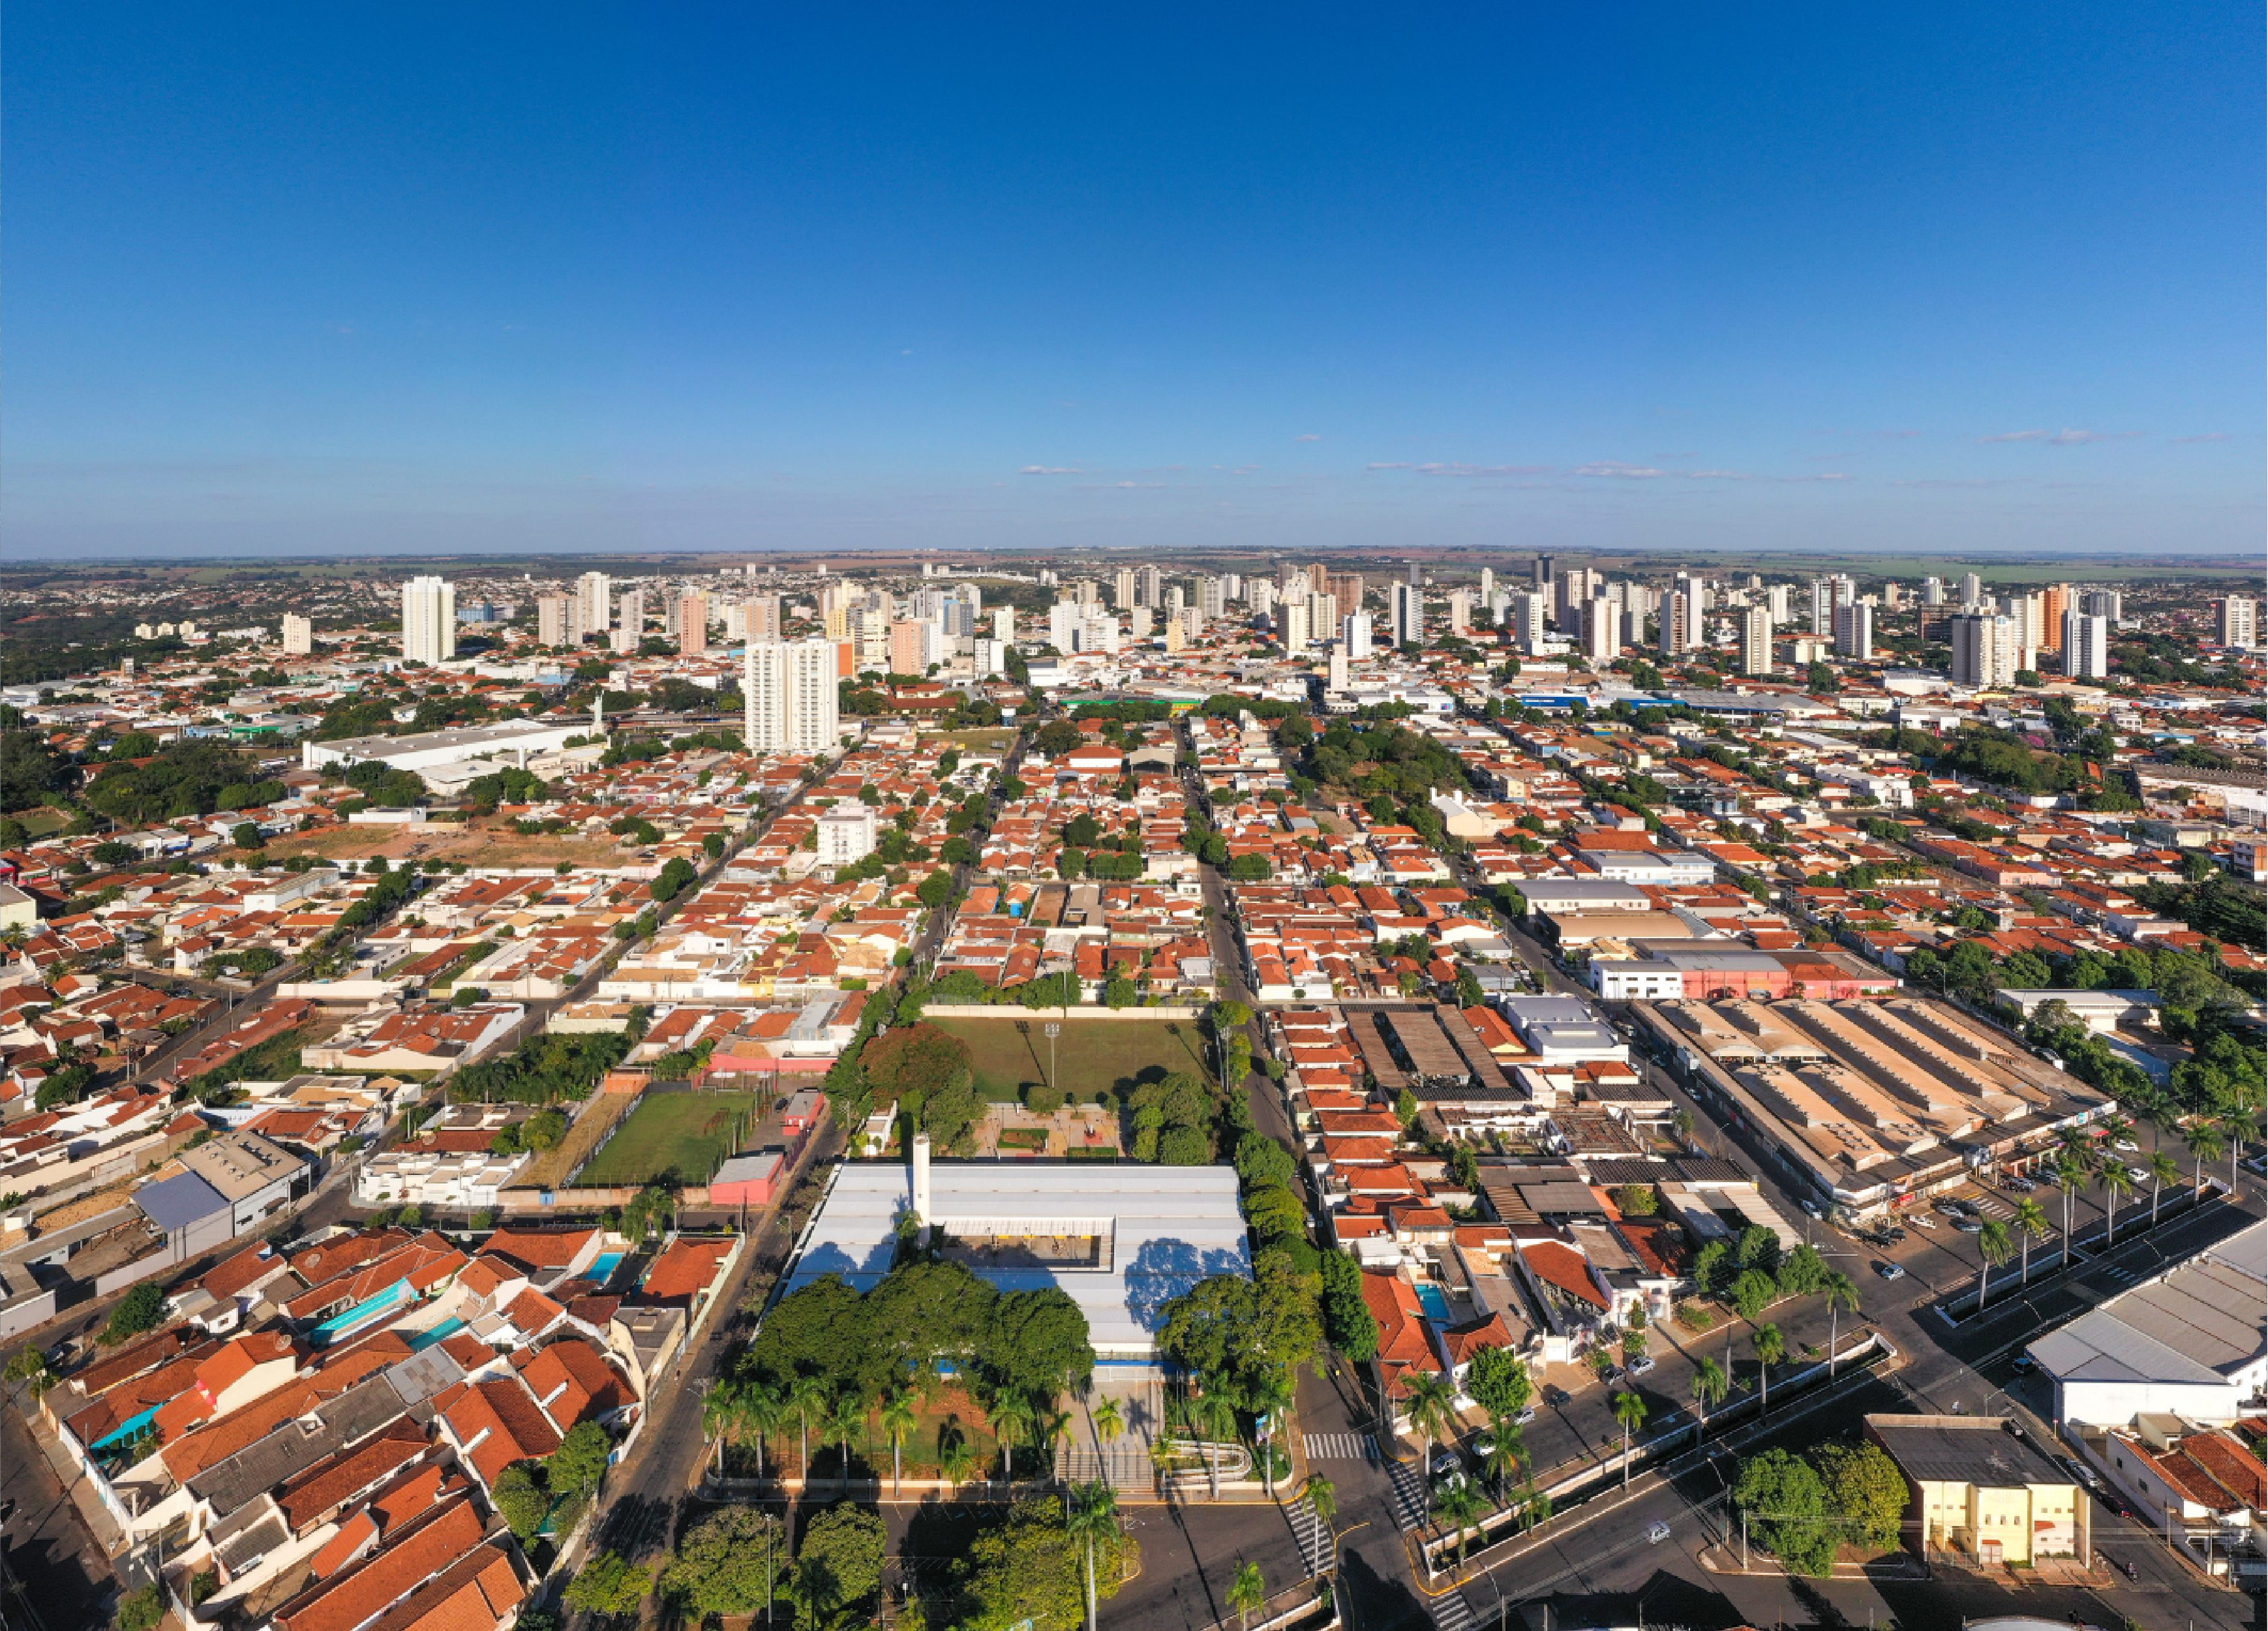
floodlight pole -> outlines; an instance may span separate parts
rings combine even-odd
[[[1043,1029],[1050,1045],[1049,1080],[1048,1084],[1052,1090],[1057,1084],[1055,1080],[1057,1073],[1057,1040],[1062,1026],[1057,1022],[1048,1022]]]

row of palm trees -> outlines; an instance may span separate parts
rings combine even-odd
[[[1238,1438],[1242,1415],[1253,1418],[1255,1449],[1262,1464],[1268,1499],[1274,1500],[1275,1431],[1295,1398],[1289,1375],[1271,1368],[1243,1380],[1222,1373],[1198,1376],[1195,1389],[1182,1399],[1184,1425],[1210,1442],[1230,1443]],[[1213,1456],[1204,1456],[1211,1498],[1219,1499],[1219,1462]],[[1169,1441],[1162,1439],[1152,1449],[1163,1465],[1178,1453]],[[1107,1443],[1116,1436],[1116,1428],[1105,1435],[1100,1409],[1095,1426]],[[1105,1408],[1115,1409],[1115,1401],[1106,1401]]]
[[[2057,1152],[2043,1163],[2043,1175],[2062,1192],[2064,1224],[2058,1266],[2069,1265],[2073,1231],[2072,1207],[2075,1197],[2094,1185],[2104,1190],[2105,1245],[2115,1244],[2117,1207],[2140,1187],[2115,1146],[2131,1137],[2132,1124],[2114,1118],[2102,1124],[2101,1137],[2092,1137],[2079,1129],[2065,1129]],[[2029,1245],[2049,1234],[2047,1212],[2028,1195],[2015,1203],[2011,1220],[1986,1221],[1977,1236],[1984,1264],[1980,1275],[1978,1309],[1984,1307],[1991,1273],[2014,1257],[2020,1260],[2020,1285],[2028,1284]],[[2202,1119],[2180,1130],[2197,1160],[2191,1186],[2201,1189],[2205,1161],[2217,1159],[2229,1148],[2219,1121]],[[2183,1182],[2177,1162],[2160,1148],[2136,1162],[2147,1174],[2151,1188],[2150,1227],[2155,1228],[2164,1190]]]
[[[841,1450],[846,1480],[853,1443],[871,1447],[875,1427],[891,1448],[894,1491],[902,1486],[903,1448],[917,1422],[917,1400],[934,1391],[934,1379],[882,1388],[878,1393],[834,1386],[821,1377],[801,1375],[782,1386],[753,1376],[718,1382],[703,1401],[704,1432],[719,1444],[754,1443],[760,1477],[764,1475],[767,1444],[792,1428],[797,1435],[801,1479],[808,1483],[812,1438]],[[1002,1388],[984,1406],[990,1428],[1001,1450],[1005,1479],[1014,1482],[1016,1450],[1020,1444],[1036,1450],[1069,1440],[1074,1429],[1071,1414],[1017,1388]],[[952,1483],[964,1482],[976,1469],[976,1458],[965,1433],[948,1421],[939,1432],[939,1471]],[[1094,1413],[1097,1428],[1109,1441],[1124,1428],[1116,1400],[1106,1399]]]

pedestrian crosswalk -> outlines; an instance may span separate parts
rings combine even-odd
[[[1417,1469],[1403,1462],[1389,1459],[1385,1464],[1392,1490],[1394,1512],[1398,1529],[1406,1531],[1418,1528],[1426,1520],[1427,1502],[1424,1481]]]
[[[1439,1631],[1467,1631],[1476,1624],[1476,1618],[1462,1592],[1453,1590],[1432,1601],[1429,1614]]]
[[[2101,1278],[2109,1280],[2121,1286],[2130,1285],[2141,1278],[2141,1272],[2124,1265],[2103,1265],[2097,1272]]]
[[[1309,1502],[1303,1498],[1285,1508],[1286,1516],[1299,1545],[1304,1567],[1310,1577],[1327,1572],[1331,1561],[1331,1540],[1329,1526],[1322,1522]]]
[[[1375,1437],[1373,1434],[1343,1431],[1305,1434],[1305,1450],[1308,1460],[1360,1460],[1373,1464],[1380,1458]]]
[[[1981,1192],[1973,1199],[1973,1203],[1981,1215],[1987,1219],[2005,1221],[2014,1216],[2014,1205],[1993,1193]]]

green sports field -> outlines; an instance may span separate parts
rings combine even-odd
[[[1058,1084],[1078,1101],[1091,1102],[1105,1092],[1128,1093],[1151,1072],[1157,1076],[1184,1070],[1212,1081],[1206,1037],[1193,1021],[1055,1019],[1063,1029],[1054,1045]],[[1049,1018],[1043,1013],[1027,1018],[939,1018],[929,1022],[969,1044],[978,1093],[990,1101],[1005,1103],[1020,1099],[1023,1084],[1038,1084],[1047,1079],[1049,1044],[1044,1030]]]
[[[754,1127],[757,1102],[755,1096],[737,1093],[691,1092],[646,1095],[576,1179],[578,1184],[593,1186],[630,1186],[670,1177],[683,1185],[706,1185],[718,1164]]]

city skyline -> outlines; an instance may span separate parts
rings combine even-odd
[[[915,549],[1501,550],[2228,555],[2257,549],[2260,492],[2258,104],[2257,15],[2197,6],[2173,18],[2086,9],[2041,25],[1965,16],[1883,20],[1474,18],[1458,45],[1208,18],[1204,47],[1061,18],[1047,31],[903,18],[851,37],[829,18],[534,35],[501,18],[371,37],[322,18],[158,18],[135,46],[19,18],[5,71],[14,219],[4,261],[15,299],[5,520],[18,557]]]

